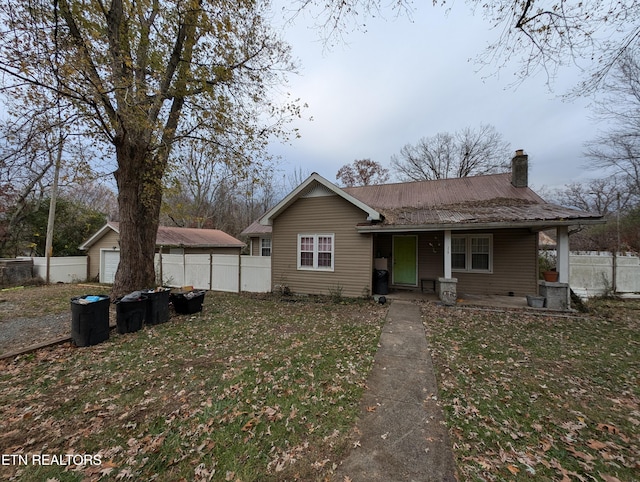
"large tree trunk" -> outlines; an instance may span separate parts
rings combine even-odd
[[[117,144],[119,166],[115,174],[118,187],[118,200],[120,220],[120,262],[117,270],[111,295],[113,299],[133,291],[154,287],[156,283],[154,261],[155,248],[162,194],[161,190],[163,170],[161,164],[148,150],[144,142],[139,142],[135,146],[135,140],[131,143],[124,142],[120,145]]]

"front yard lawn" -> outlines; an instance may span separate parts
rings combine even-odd
[[[0,463],[0,479],[69,481],[120,480],[195,481],[320,480],[329,475],[340,460],[358,412],[359,402],[377,345],[387,308],[365,300],[342,303],[314,299],[282,300],[273,297],[207,293],[202,314],[174,317],[167,323],[122,336],[112,332],[110,340],[92,347],[76,348],[68,343],[0,362],[0,453],[13,457]],[[72,454],[90,455],[86,465],[68,465],[81,460]]]
[[[522,311],[494,311],[455,307],[447,309],[430,304],[423,306],[423,314],[440,389],[440,399],[445,411],[461,480],[468,481],[640,481],[640,303],[636,301],[606,301],[591,302],[591,313],[586,316],[552,316],[542,313],[533,314]]]

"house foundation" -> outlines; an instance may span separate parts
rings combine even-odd
[[[457,278],[438,278],[437,287],[437,292],[440,300],[446,305],[455,305],[457,300]]]

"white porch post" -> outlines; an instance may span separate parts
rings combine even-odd
[[[452,272],[451,249],[451,230],[445,230],[444,233],[444,278],[448,279],[452,279]]]
[[[552,309],[563,310],[570,309],[571,303],[569,281],[569,238],[567,226],[560,226],[556,228],[557,242],[556,240],[557,254],[556,269],[558,273],[558,282],[553,282],[539,281],[539,295],[545,298],[545,307]]]
[[[444,265],[444,277],[438,279],[438,292],[440,300],[446,305],[455,305],[457,298],[457,279],[452,278],[451,241],[451,231],[447,229],[444,233],[444,247],[443,251]]]
[[[569,283],[569,243],[568,226],[557,227],[557,269],[559,273],[558,281],[561,283]]]

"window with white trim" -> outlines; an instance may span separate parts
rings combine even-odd
[[[298,269],[303,270],[322,270],[333,271],[334,267],[334,234],[298,234],[298,251],[297,255],[298,263]]]
[[[492,272],[492,234],[477,235],[456,235],[452,236],[451,245],[451,254],[452,270],[458,271],[479,272]]]
[[[261,238],[260,241],[260,256],[271,256],[271,238]]]

